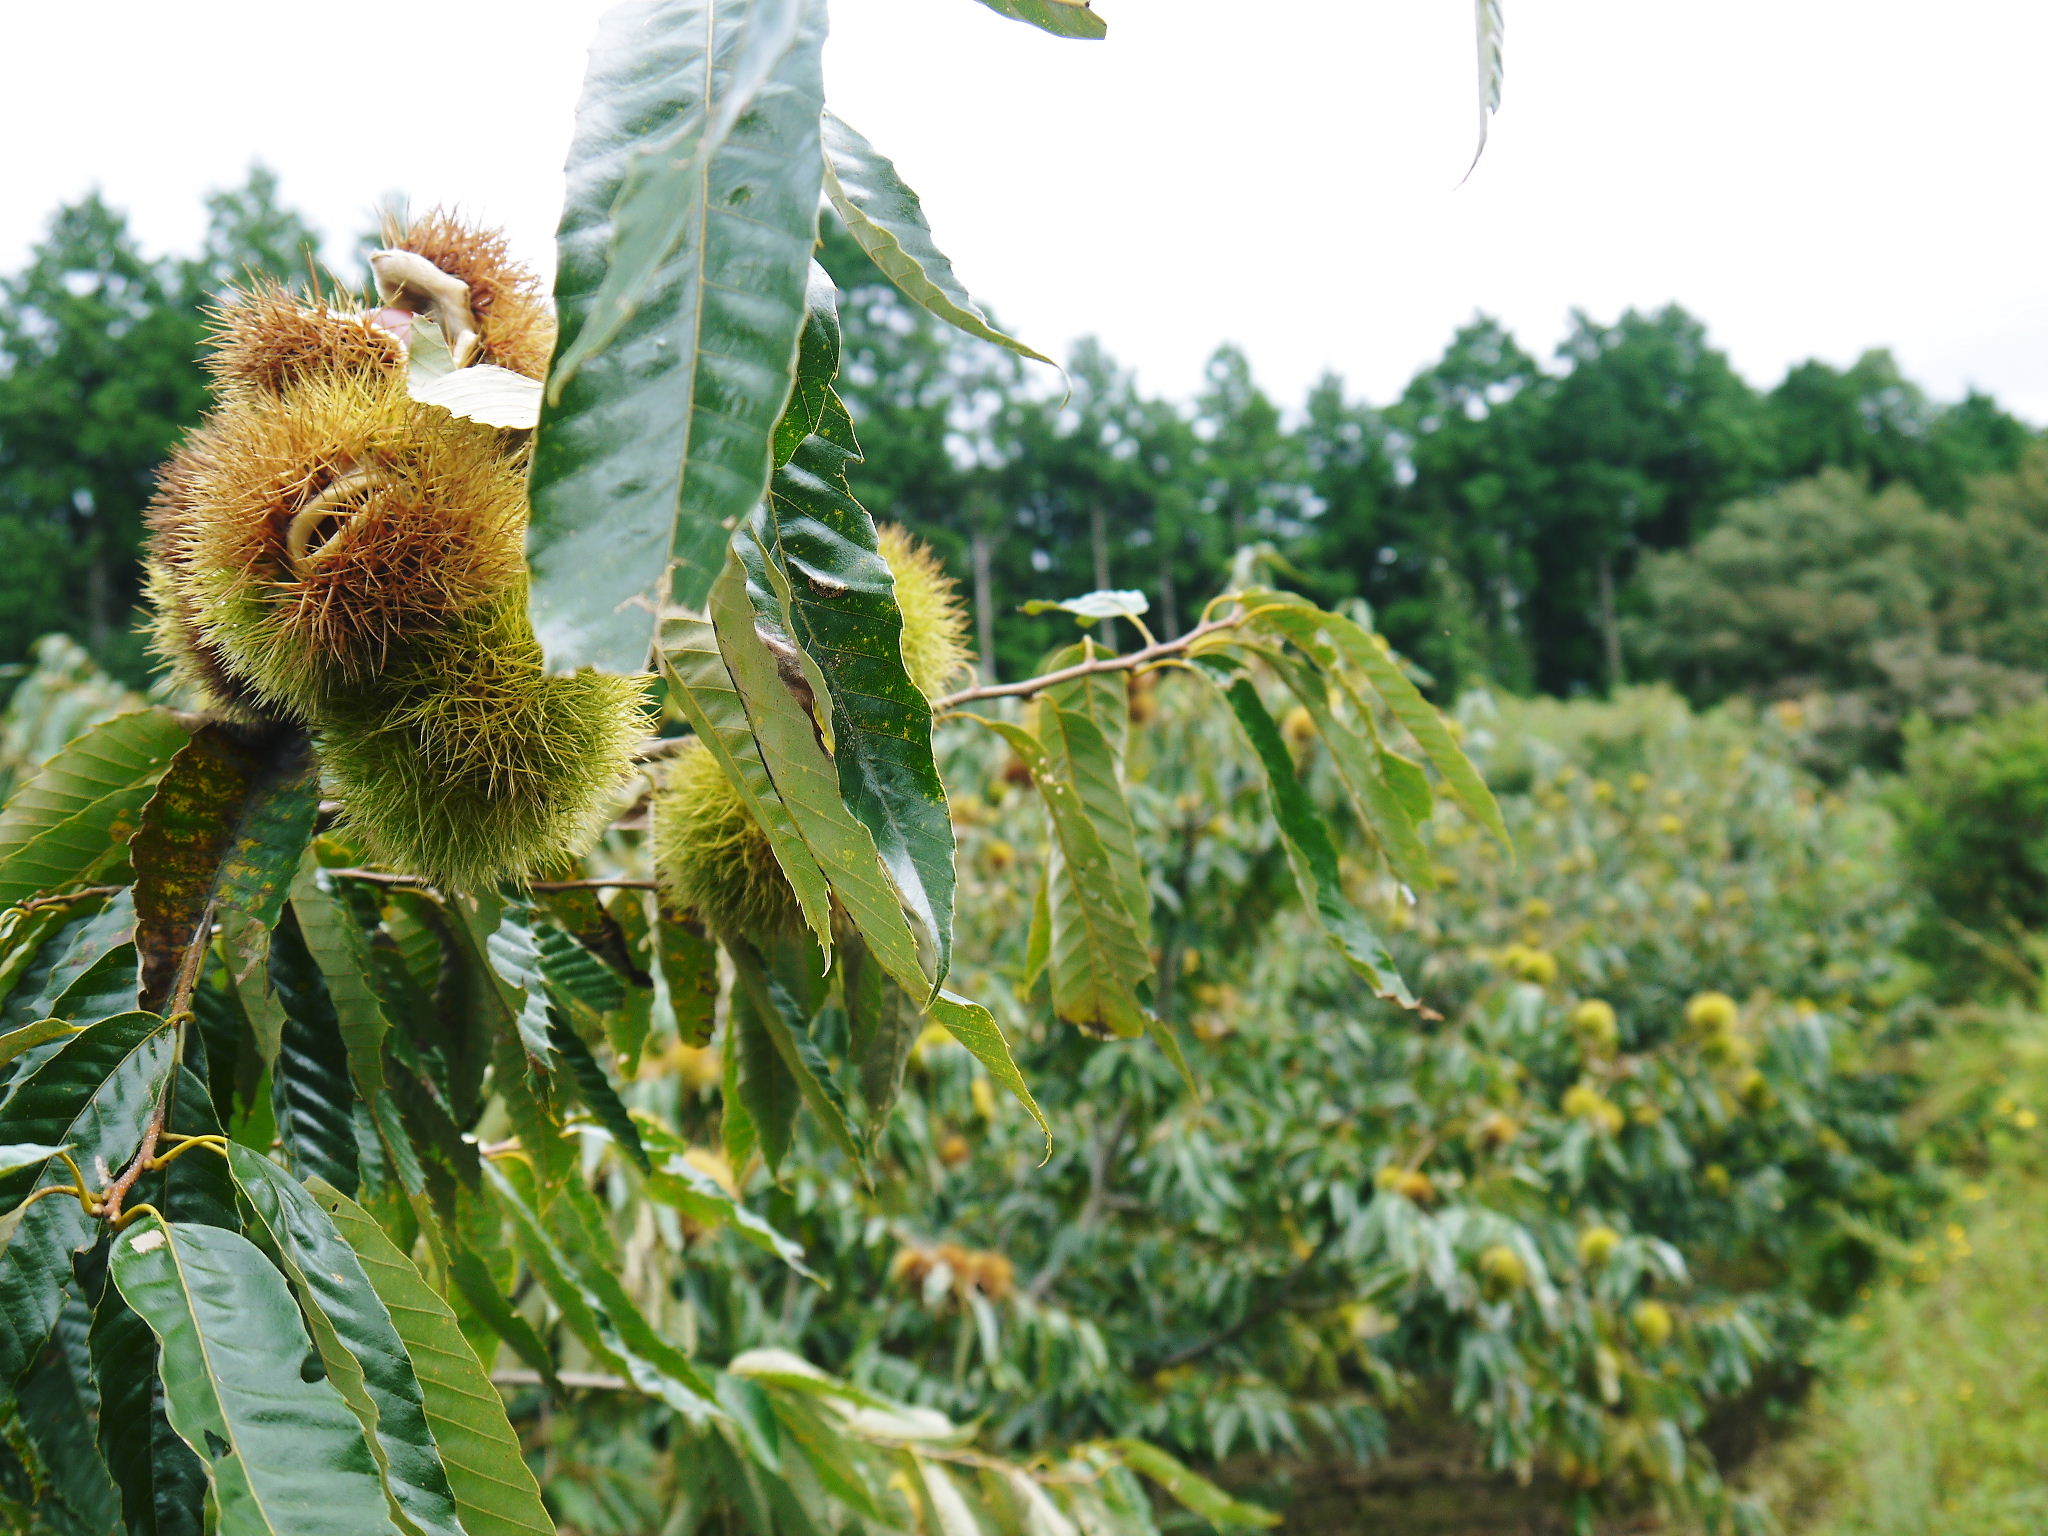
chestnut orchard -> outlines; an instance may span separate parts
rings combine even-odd
[[[980,1112],[1011,1103],[1040,1160],[1064,1157],[1063,1104],[1108,1060],[1142,1060],[1191,1079],[1184,960],[1131,763],[1188,752],[1243,781],[1260,798],[1212,809],[1265,827],[1292,913],[1356,998],[1431,1021],[1386,926],[1436,875],[1422,827],[1444,802],[1507,860],[1503,816],[1450,728],[1362,614],[1328,612],[1271,584],[1256,549],[1185,634],[1151,634],[1142,593],[1044,594],[1081,636],[1027,680],[977,683],[960,600],[929,552],[858,505],[846,485],[859,440],[838,395],[835,292],[814,261],[823,219],[843,226],[911,300],[991,344],[1039,356],[994,326],[961,287],[890,161],[823,105],[824,0],[634,0],[601,24],[575,131],[551,297],[496,233],[444,212],[390,218],[366,286],[254,287],[223,304],[210,350],[215,409],[162,470],[149,550],[154,643],[168,670],[155,702],[114,709],[91,682],[86,727],[24,775],[0,815],[0,1241],[0,1506],[23,1531],[505,1536],[556,1528],[502,1394],[560,1424],[638,1413],[662,1530],[1150,1532],[1161,1508],[1224,1526],[1272,1523],[1128,1425],[1087,1423],[1062,1440],[985,1433],[800,1354],[801,1329],[734,1344],[690,1301],[739,1243],[806,1288],[828,1278],[771,1216],[819,1176],[919,1198],[886,1139],[929,1116],[910,1066],[943,1042],[973,1064]],[[1016,848],[964,885],[934,727],[999,754]],[[993,1296],[1015,1283],[1002,1258],[937,1251],[896,1261],[898,1276]],[[966,900],[1011,912],[1026,955],[1018,978],[955,946]],[[1015,21],[1081,40],[1104,29],[1076,0],[982,0]],[[1477,1260],[1489,1297],[1540,1285],[1539,1255],[1506,1234]],[[646,1062],[717,1061],[687,1107],[637,1091]],[[1499,96],[1499,11],[1479,6],[1481,125]],[[1355,1198],[1422,1200],[1420,1160],[1397,1187],[1357,1160]],[[1027,1076],[1009,1036],[1063,1041]],[[558,1500],[599,1497],[599,1484],[549,1475]]]

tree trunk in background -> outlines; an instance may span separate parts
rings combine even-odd
[[[994,596],[992,588],[992,538],[986,527],[977,527],[970,536],[970,554],[973,588],[973,604],[982,677],[985,682],[997,682],[994,620]]]
[[[1598,573],[1599,621],[1601,629],[1606,691],[1611,695],[1623,682],[1622,660],[1618,628],[1612,553],[1604,551],[1600,558]]]
[[[1110,556],[1106,515],[1098,501],[1090,507],[1089,521],[1095,590],[1104,591],[1110,589]],[[1106,648],[1114,649],[1115,642],[1113,621],[1105,620],[1097,627],[1097,637]]]
[[[1173,569],[1175,548],[1162,519],[1155,499],[1153,519],[1154,547],[1157,553],[1157,594],[1158,606],[1157,633],[1163,637],[1178,635],[1181,631],[1178,615],[1178,595]]]

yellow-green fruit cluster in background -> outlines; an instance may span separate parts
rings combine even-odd
[[[802,921],[799,906],[767,837],[717,757],[700,742],[690,742],[675,757],[656,796],[652,817],[657,875],[667,898],[722,933],[761,939],[794,930]],[[901,653],[908,679],[928,699],[941,698],[972,666],[967,610],[953,581],[927,546],[899,526],[885,523],[876,529],[878,549],[891,572],[902,620]]]
[[[387,284],[386,307],[371,311],[266,285],[235,297],[219,311],[209,364],[217,405],[162,471],[152,509],[149,584],[156,648],[211,708],[238,718],[297,721],[315,734],[326,788],[370,857],[457,887],[534,875],[581,853],[609,817],[643,727],[638,681],[595,673],[548,675],[526,618],[525,485],[528,434],[478,425],[409,396],[406,339],[429,307],[410,283],[422,275],[455,301],[430,312],[467,330],[470,359],[541,377],[554,330],[536,279],[507,256],[502,237],[437,213],[386,234],[408,280]]]

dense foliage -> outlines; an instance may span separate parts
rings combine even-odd
[[[1832,796],[1802,774],[1783,735],[1689,712],[1668,694],[1470,718],[1524,861],[1514,870],[1485,855],[1479,829],[1452,821],[1432,837],[1434,884],[1394,942],[1435,1017],[1364,1003],[1275,894],[1286,875],[1248,767],[1165,680],[1151,699],[1176,747],[1134,761],[1134,788],[1193,1085],[1157,1054],[1078,1054],[1072,1040],[1031,1031],[1027,902],[1012,873],[1037,834],[1020,830],[1002,756],[960,741],[948,763],[981,794],[956,800],[978,953],[1000,957],[979,990],[1015,1000],[1022,1063],[1067,1138],[1042,1169],[1036,1133],[963,1054],[928,1038],[913,1057],[921,1092],[885,1137],[874,1189],[829,1169],[800,1175],[775,1209],[832,1289],[760,1267],[690,1289],[696,1324],[728,1348],[791,1338],[857,1379],[985,1422],[1002,1441],[1029,1449],[1085,1435],[1139,1432],[1199,1461],[1369,1462],[1386,1449],[1471,1426],[1486,1463],[1559,1476],[1589,1508],[1645,1494],[1718,1508],[1723,1494],[1703,1434],[1729,1406],[1796,1373],[1819,1319],[1844,1306],[1931,1191],[1895,1132],[1900,1051],[1929,1021],[1910,1000],[1896,946],[1906,917],[1879,811]],[[640,1090],[709,1136],[718,1053],[685,1051]]]
[[[1987,985],[2032,997],[2041,985],[2043,958],[2039,935],[2048,928],[2048,707],[2036,704],[1995,719],[1938,729],[1922,723],[1907,743],[1905,776],[1892,796],[1900,818],[1903,856],[1920,894],[1920,908],[1910,939],[1913,950],[1932,964],[1948,989],[1959,993]]]

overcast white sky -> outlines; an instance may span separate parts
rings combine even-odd
[[[836,108],[899,162],[970,288],[1048,351],[1092,331],[1158,391],[1189,392],[1216,342],[1243,343],[1262,381],[1290,404],[1325,367],[1384,400],[1477,309],[1502,315],[1530,347],[1547,352],[1577,305],[1600,316],[1675,299],[1699,313],[1746,374],[1765,383],[1808,354],[1843,362],[1885,344],[1937,395],[1983,386],[2035,420],[2048,421],[2048,274],[2039,73],[2048,51],[2048,5],[2029,0],[1507,0],[1507,92],[1485,161],[1462,187],[1474,123],[1469,0],[1096,0],[1112,31],[1106,43],[1060,42],[999,18],[969,0],[834,0],[827,87]],[[450,199],[501,222],[544,259],[583,51],[602,0],[423,0],[333,8],[267,0],[16,0],[8,17],[8,81],[0,96],[0,268],[17,263],[55,202],[99,184],[156,251],[194,243],[202,190],[238,179],[258,156],[280,171],[288,197],[338,237],[362,227],[380,194],[404,188],[418,205]]]

